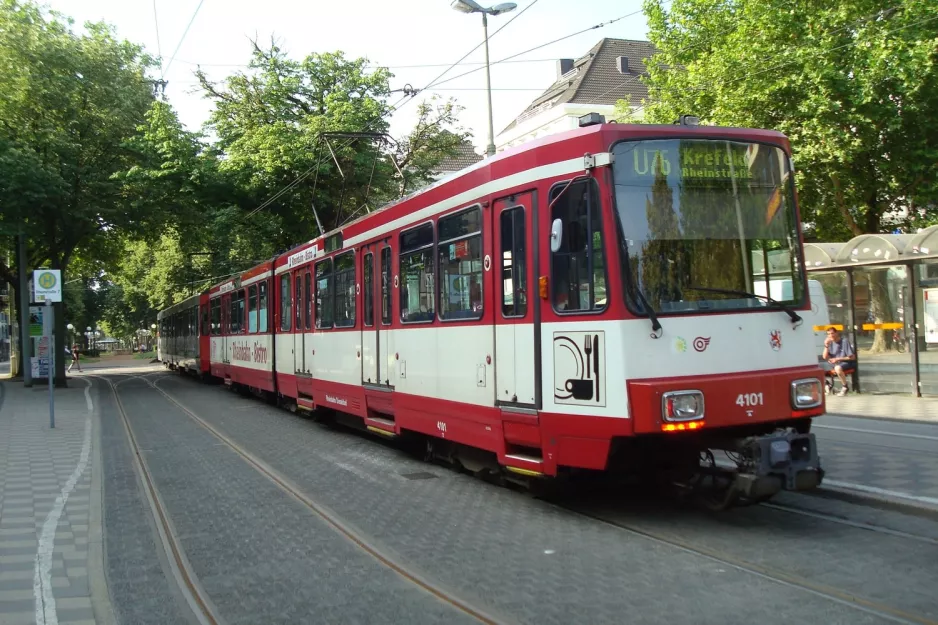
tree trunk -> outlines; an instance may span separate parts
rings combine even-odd
[[[61,388],[67,387],[65,351],[65,346],[68,339],[67,335],[66,322],[64,316],[64,306],[62,302],[53,303],[54,315],[54,334],[57,339],[54,346],[55,352],[55,378],[54,382],[56,387]],[[63,275],[63,285],[64,283],[64,273]]]
[[[23,357],[22,338],[23,334],[20,322],[22,318],[21,310],[20,289],[18,282],[14,283],[10,283],[12,301],[9,338],[10,340],[10,346],[11,378],[17,378],[22,376],[24,366],[29,366],[31,363],[23,363]],[[13,360],[12,356],[16,344],[20,344],[19,354],[16,360],[17,369],[13,370],[12,366]],[[15,334],[11,331],[14,324],[17,326],[18,330]]]
[[[875,324],[888,323],[894,321],[894,315],[892,303],[889,296],[887,275],[889,269],[876,269],[869,272],[870,303]],[[891,347],[891,335],[882,329],[876,329],[874,335],[874,339],[870,349],[870,353],[886,353]]]

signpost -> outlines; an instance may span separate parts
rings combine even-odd
[[[49,392],[50,428],[55,428],[54,407],[54,391],[53,386],[54,370],[54,316],[52,306],[53,302],[62,302],[62,291],[61,270],[38,269],[33,272],[34,301],[45,303],[42,321],[44,328],[43,336],[39,346],[39,367],[41,372],[45,359]]]

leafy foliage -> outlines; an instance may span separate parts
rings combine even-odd
[[[311,54],[294,61],[273,41],[266,49],[254,42],[251,66],[216,84],[199,71],[196,78],[215,106],[204,135],[185,130],[170,104],[155,98],[147,72],[155,65],[139,46],[119,39],[105,24],[87,24],[83,34],[73,32],[71,22],[26,0],[0,0],[0,173],[0,232],[25,232],[30,246],[29,268],[46,264],[68,271],[65,313],[57,315],[63,333],[66,318],[77,327],[101,323],[112,335],[126,339],[152,323],[158,310],[320,233],[311,207],[315,206],[325,229],[332,229],[431,180],[434,168],[469,136],[456,122],[460,109],[451,100],[422,102],[414,130],[398,142],[386,137],[390,73],[386,69],[370,70],[366,59],[348,59],[340,52]],[[342,137],[323,143],[323,133],[377,133],[377,139]],[[0,278],[15,282],[15,269],[0,262]]]

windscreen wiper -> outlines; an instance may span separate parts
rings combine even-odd
[[[636,286],[634,289],[637,296],[641,302],[651,321],[653,332],[657,333],[663,328],[658,320],[657,313],[650,304],[640,288]]]
[[[785,312],[791,319],[793,323],[802,322],[802,318],[790,307],[770,297],[744,291],[727,289],[690,286],[685,286],[681,288],[689,290],[717,293],[729,295],[735,295],[752,299],[767,301],[771,305]]]

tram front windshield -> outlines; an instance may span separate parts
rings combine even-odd
[[[794,307],[803,303],[805,283],[801,267],[790,161],[782,149],[765,144],[720,140],[677,139],[667,140],[622,141],[614,146],[615,199],[623,261],[627,266],[623,272],[628,305],[638,313],[647,313],[646,303],[659,313],[680,313],[765,308],[769,301],[745,295],[762,296]]]

